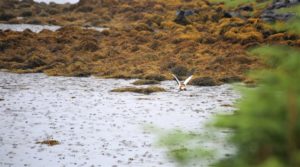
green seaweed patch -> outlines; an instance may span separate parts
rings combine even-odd
[[[159,92],[163,92],[167,91],[163,88],[155,86],[152,86],[144,88],[131,87],[117,88],[110,91],[113,92],[132,92],[136,93],[147,94],[147,95],[152,93]]]
[[[134,85],[148,85],[159,84],[160,82],[156,80],[149,80],[145,79],[142,79],[138,80],[132,83]]]

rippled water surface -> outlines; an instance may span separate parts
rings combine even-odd
[[[67,77],[49,77],[43,74],[15,74],[0,71],[0,166],[115,166],[132,166],[137,167],[164,166],[176,166],[175,162],[166,158],[165,150],[154,146],[157,136],[144,130],[144,125],[150,125],[164,129],[180,128],[184,130],[201,132],[205,123],[217,112],[231,112],[232,108],[225,107],[239,97],[228,84],[215,87],[188,87],[188,91],[178,93],[175,81],[164,81],[160,86],[166,88],[167,92],[148,95],[129,93],[113,93],[109,91],[117,87],[130,86],[134,80],[101,79],[94,77],[85,78]],[[51,146],[36,144],[37,141],[42,141],[47,139],[54,139],[60,141],[61,145]],[[214,145],[220,145],[220,149],[225,149],[222,140]],[[202,164],[198,166],[207,166]]]

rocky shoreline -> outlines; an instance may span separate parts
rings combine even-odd
[[[38,33],[27,30],[21,32],[7,31],[0,31],[0,68],[20,73],[42,72],[54,76],[77,76],[81,77],[93,75],[110,78],[135,78],[159,80],[171,79],[171,72],[183,78],[191,74],[195,75],[194,85],[207,86],[239,81],[251,82],[245,74],[250,70],[264,68],[264,63],[259,59],[248,54],[247,49],[262,44],[284,44],[300,47],[300,40],[299,36],[286,32],[275,30],[261,18],[263,10],[254,10],[252,6],[239,8],[241,15],[234,15],[221,3],[212,3],[205,0],[199,1],[180,1],[176,2],[155,0],[151,1],[129,1],[109,0],[93,1],[82,0],[77,4],[68,4],[60,5],[52,3],[48,4],[25,1],[9,1],[0,3],[1,9],[12,8],[0,12],[0,23],[27,23],[59,25],[63,27],[55,31],[44,30]],[[187,22],[183,25],[175,20],[180,15],[177,10],[190,11],[183,15]],[[87,27],[92,26],[108,27],[110,29],[101,32],[89,29],[82,29],[83,26]],[[32,13],[26,15],[25,11],[31,9]],[[56,13],[50,9],[56,9]],[[13,13],[12,17],[9,12]]]

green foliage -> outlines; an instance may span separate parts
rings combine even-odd
[[[212,139],[215,137],[214,136],[206,134],[207,135],[202,134],[188,133],[178,130],[176,130],[172,132],[161,132],[161,138],[159,141],[159,145],[162,146],[167,147],[169,151],[170,150],[168,155],[172,158],[177,160],[181,165],[181,166],[188,165],[191,160],[201,160],[212,159],[214,156],[214,150],[203,149],[204,145],[202,144],[208,139]]]
[[[291,20],[286,22],[279,22],[274,25],[274,28],[278,31],[288,31],[294,33],[300,33],[300,22],[299,22],[300,20],[295,18]]]
[[[298,63],[296,59],[300,58],[296,55],[298,55],[300,50],[292,47],[284,46],[279,46],[281,45],[275,46],[265,45],[251,50],[252,53],[256,55],[262,55],[262,58],[268,62],[266,63],[272,67],[279,67],[283,66],[286,68],[290,68],[288,67],[295,68],[294,66]]]
[[[238,109],[234,115],[226,116],[219,116],[215,126],[222,128],[231,128],[235,130],[231,137],[230,142],[236,145],[238,151],[234,156],[219,163],[218,166],[260,166],[264,167],[273,166],[300,166],[300,160],[298,155],[300,152],[300,140],[297,139],[300,137],[300,117],[297,116],[300,114],[300,52],[294,49],[288,47],[270,46],[266,46],[252,50],[255,53],[267,56],[269,60],[274,68],[256,73],[257,78],[259,78],[259,86],[256,88],[243,90],[244,97],[237,105]]]
[[[246,89],[243,91],[244,97],[237,105],[238,109],[234,115],[226,116],[218,116],[215,126],[222,128],[230,128],[235,130],[231,136],[229,142],[237,146],[237,153],[233,156],[216,163],[217,165],[222,167],[237,166],[246,167],[250,166],[271,167],[300,166],[300,140],[298,140],[300,136],[300,85],[300,49],[286,46],[262,46],[250,51],[254,54],[262,56],[270,66],[270,69],[258,72],[253,76],[258,79],[259,87],[252,89]],[[285,23],[279,23],[275,24],[277,29],[284,30],[296,33],[300,33],[300,25],[297,17]],[[299,5],[291,10],[289,9],[281,10],[281,12],[292,11],[297,14],[300,12]]]
[[[243,166],[248,167],[248,166],[271,167],[300,166],[300,141],[298,140],[300,136],[300,105],[300,49],[286,46],[263,46],[252,50],[251,52],[256,55],[262,55],[271,69],[258,72],[254,75],[258,80],[259,84],[258,88],[243,90],[244,97],[237,105],[238,110],[234,115],[226,116],[219,116],[216,122],[216,126],[222,128],[231,128],[235,130],[229,141],[237,146],[237,152],[234,156],[217,163],[217,166]],[[280,30],[286,30],[296,33],[300,33],[300,25],[297,17],[285,23],[279,23],[275,24],[278,30],[281,25]],[[298,15],[300,11],[299,6],[292,8],[279,11],[281,12],[292,11]]]

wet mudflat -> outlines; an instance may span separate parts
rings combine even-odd
[[[231,113],[230,104],[240,96],[232,90],[231,85],[225,85],[214,87],[196,87],[190,86],[187,92],[178,92],[175,81],[166,81],[159,85],[167,90],[166,92],[147,95],[132,93],[113,93],[109,91],[117,87],[130,86],[133,80],[102,79],[94,77],[83,78],[69,77],[49,77],[43,74],[17,74],[0,72],[0,166],[146,166],[176,166],[175,162],[167,158],[164,149],[154,146],[158,136],[145,130],[145,126],[152,126],[163,129],[179,128],[184,130],[202,132],[206,122],[211,119],[214,114],[221,112]],[[39,142],[52,139],[60,142],[60,144],[52,146],[37,144]],[[220,150],[231,151],[220,141],[215,145],[220,145]]]

